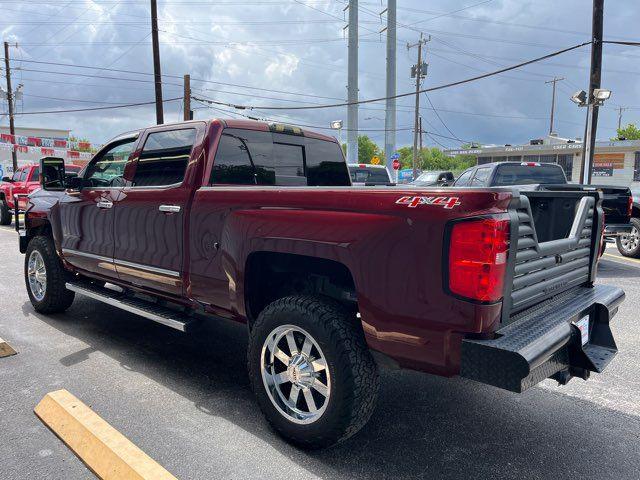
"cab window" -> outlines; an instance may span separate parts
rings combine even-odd
[[[473,173],[473,170],[469,170],[462,173],[455,182],[454,186],[467,186],[471,177]]]
[[[485,186],[487,182],[491,169],[489,168],[481,168],[477,169],[473,179],[470,184],[470,186]]]
[[[113,146],[102,153],[90,163],[84,176],[84,185],[88,187],[115,187],[123,185],[123,176],[126,163],[135,145],[137,138],[131,138],[117,143]]]
[[[155,132],[148,135],[137,163],[133,181],[133,186],[167,186],[182,183],[196,136],[196,129],[185,129]]]

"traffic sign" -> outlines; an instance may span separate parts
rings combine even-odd
[[[380,163],[380,158],[377,156],[375,156],[371,158],[371,164],[375,165],[379,165]]]
[[[400,161],[398,159],[394,159],[392,165],[394,170],[399,170],[401,165],[400,166]]]
[[[389,158],[392,160],[396,160],[400,158],[400,154],[396,152],[397,153],[395,153]]]

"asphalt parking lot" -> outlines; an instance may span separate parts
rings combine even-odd
[[[379,405],[370,422],[360,433],[338,448],[313,453],[296,450],[278,438],[263,420],[251,393],[245,371],[246,337],[244,327],[229,323],[208,325],[201,333],[186,335],[80,296],[65,314],[48,316],[36,315],[28,300],[22,276],[23,256],[18,253],[16,233],[7,227],[0,227],[0,335],[20,353],[0,360],[0,478],[94,479],[94,475],[34,415],[33,408],[47,392],[65,387],[177,477],[181,479],[414,478],[511,478],[526,479],[559,478],[640,479],[640,434],[640,262],[620,258],[612,245],[599,268],[599,282],[623,287],[628,295],[612,325],[620,352],[605,373],[585,382],[576,379],[563,388],[548,380],[520,396],[460,379],[444,379],[407,371],[383,373]]]

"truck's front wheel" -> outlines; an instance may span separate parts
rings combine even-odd
[[[250,379],[261,409],[274,429],[288,441],[304,448],[321,448],[333,445],[353,435],[367,422],[375,406],[379,383],[376,365],[366,345],[363,333],[354,316],[333,301],[312,296],[292,296],[276,300],[262,311],[251,331],[248,358]]]
[[[0,225],[6,226],[11,224],[12,218],[11,212],[8,206],[4,200],[0,200]]]
[[[24,271],[27,290],[30,300],[35,310],[40,313],[55,313],[64,311],[71,305],[74,299],[74,292],[66,289],[65,284],[67,273],[63,266],[61,261],[56,252],[52,239],[45,236],[37,236],[30,241],[26,251]]]

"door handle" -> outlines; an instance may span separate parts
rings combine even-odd
[[[101,209],[110,209],[113,207],[113,203],[111,201],[105,200],[101,200],[97,202],[96,206]]]
[[[181,209],[181,207],[177,205],[160,205],[159,207],[159,211],[166,213],[179,213]]]

